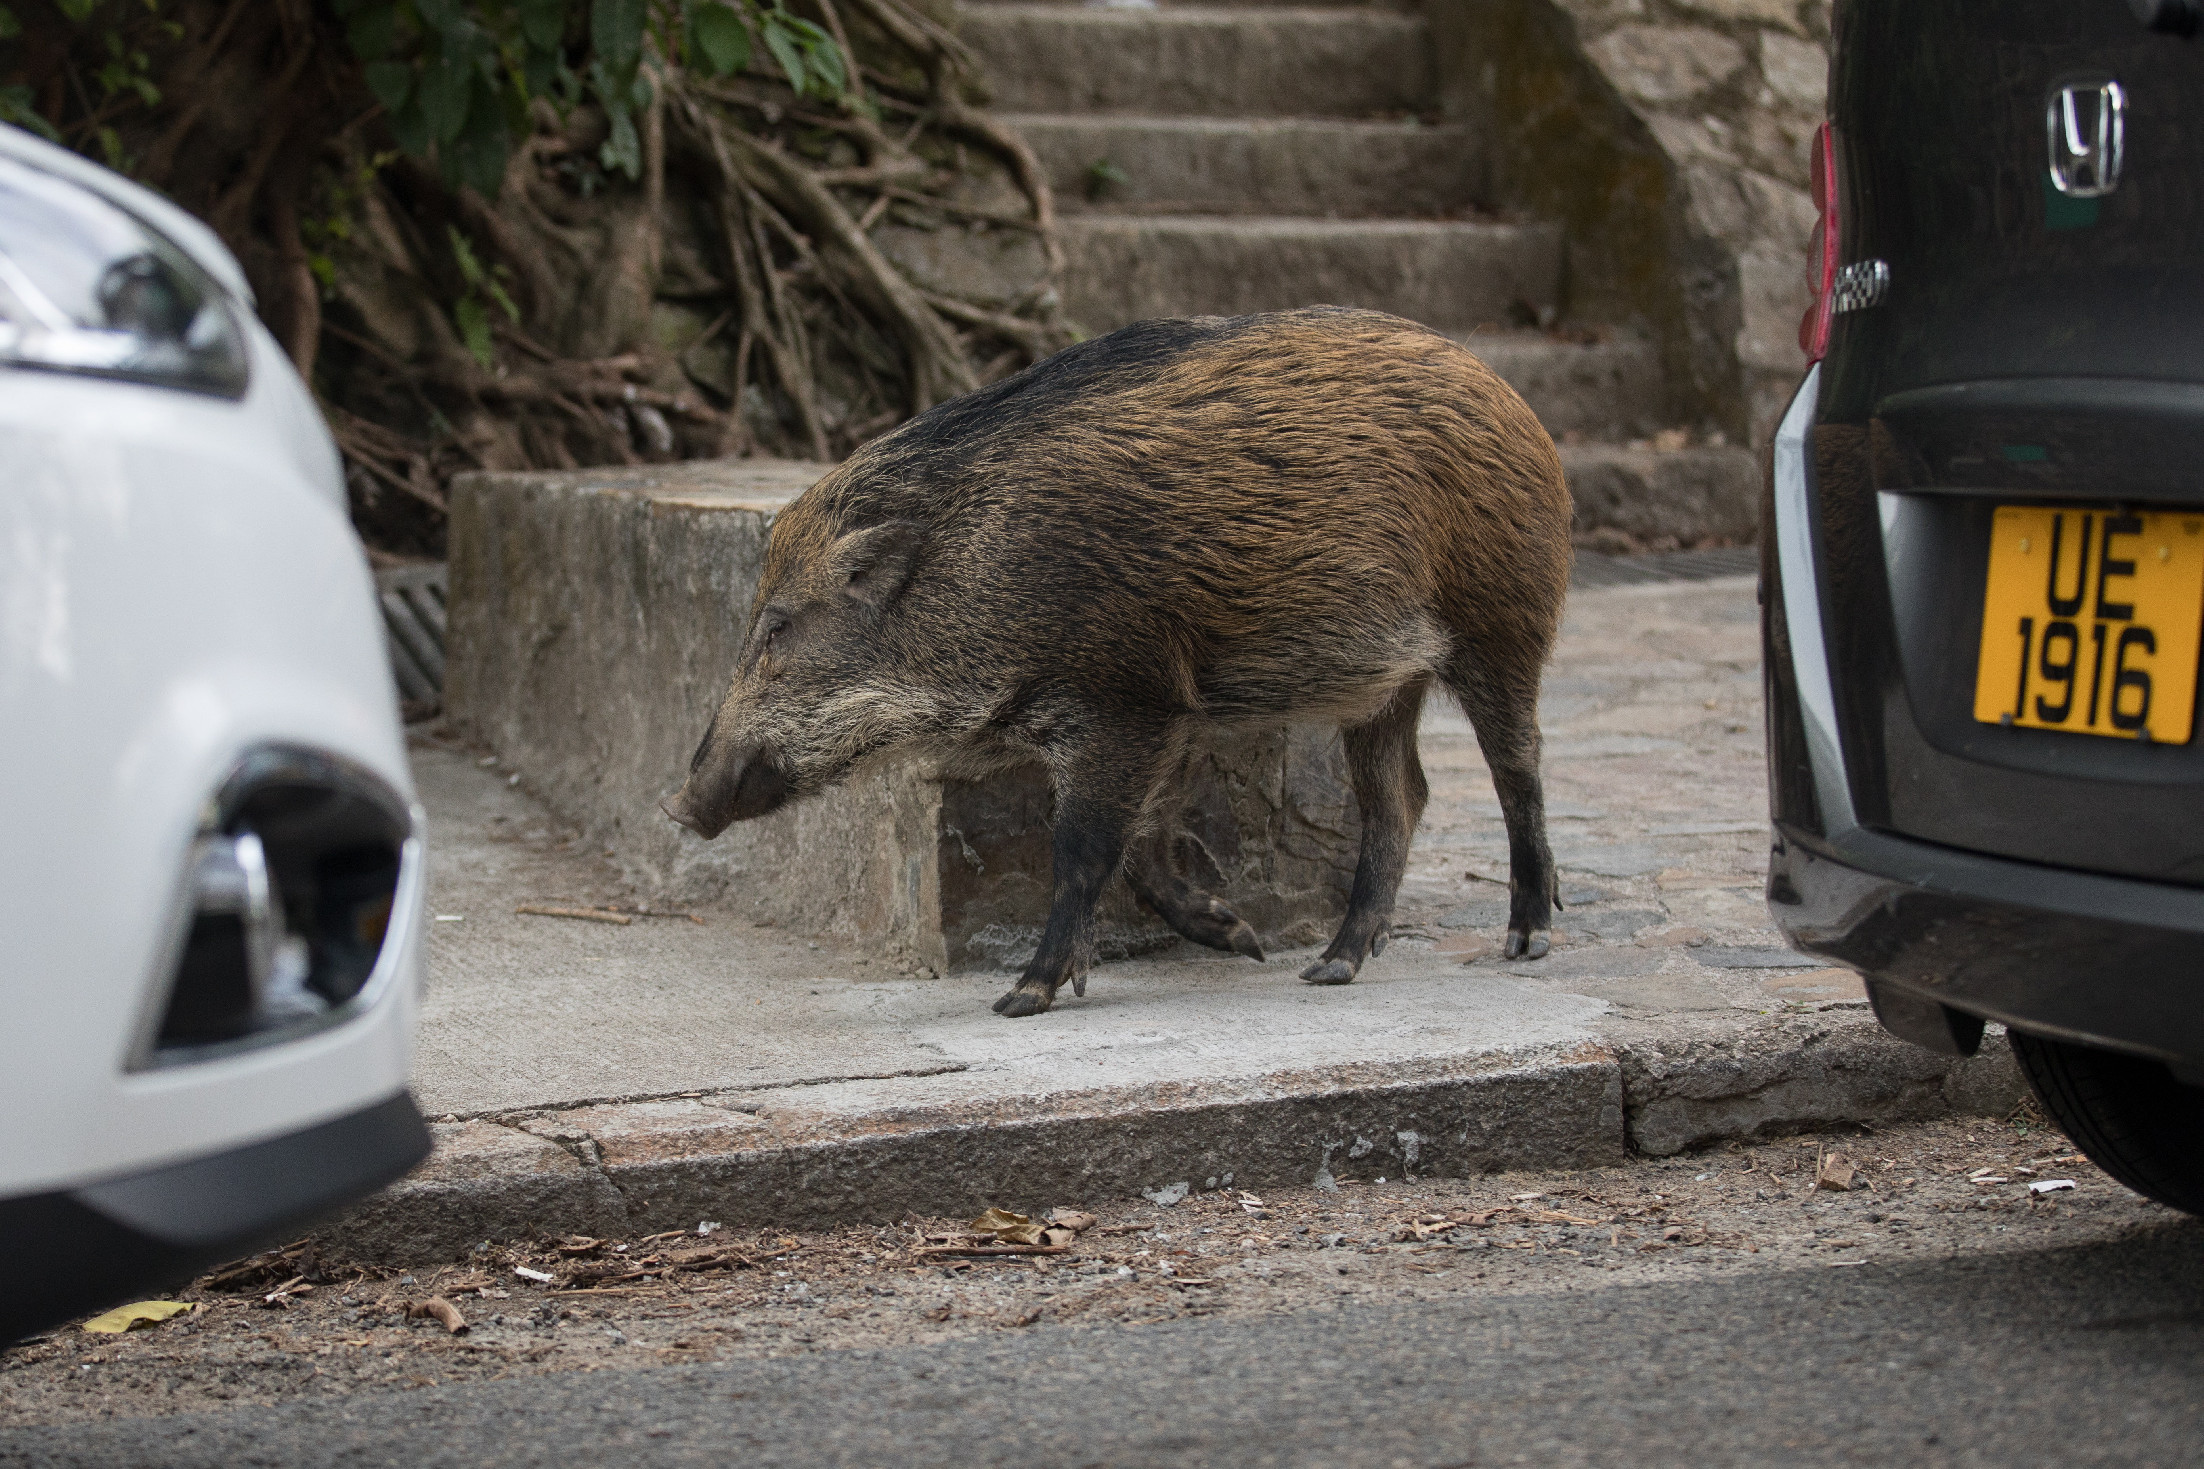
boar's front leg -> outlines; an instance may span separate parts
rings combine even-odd
[[[995,1012],[1015,1019],[1049,1010],[1057,991],[1067,980],[1083,984],[1083,972],[1090,959],[1095,911],[1102,892],[1124,861],[1128,838],[1160,762],[1156,758],[1162,739],[1114,731],[1089,737],[1081,749],[1053,761],[1057,812],[1052,842],[1052,895],[1050,911],[1038,949],[1017,984],[993,1004]]]
[[[1421,681],[1402,687],[1382,710],[1368,722],[1342,731],[1352,786],[1361,813],[1360,849],[1347,913],[1329,948],[1300,977],[1309,984],[1332,985],[1351,983],[1365,959],[1381,952],[1390,934],[1390,920],[1406,865],[1412,834],[1425,806],[1429,789],[1417,754],[1416,733],[1425,686]]]

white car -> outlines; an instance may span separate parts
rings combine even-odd
[[[240,267],[206,227],[150,192],[26,133],[0,125],[0,1119],[0,1343],[257,1248],[394,1179],[426,1155],[429,1135],[406,1089],[420,985],[424,883],[422,834],[372,576],[348,519],[339,459],[307,390],[253,311]]]

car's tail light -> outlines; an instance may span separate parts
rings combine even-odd
[[[381,981],[390,926],[406,871],[420,863],[413,816],[405,800],[371,773],[332,757],[292,748],[269,748],[244,760],[215,799],[189,855],[183,907],[155,1017],[133,1060],[136,1068],[176,1065],[291,1038],[335,1024],[366,1007]]]
[[[1809,248],[1808,281],[1812,299],[1800,323],[1799,341],[1809,363],[1820,362],[1827,354],[1835,306],[1839,243],[1839,195],[1833,132],[1829,123],[1823,122],[1813,136],[1811,152],[1811,194],[1818,214]]]

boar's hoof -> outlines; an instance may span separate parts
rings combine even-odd
[[[1550,931],[1543,929],[1527,933],[1523,931],[1510,929],[1504,945],[1504,958],[1511,959],[1535,960],[1546,956],[1550,950]]]
[[[1314,964],[1304,971],[1301,977],[1303,981],[1315,985],[1343,985],[1352,982],[1356,974],[1356,968],[1343,959],[1332,959]]]
[[[1018,1018],[1043,1013],[1050,1008],[1054,996],[1050,992],[1035,988],[1029,988],[1021,984],[998,999],[992,1007],[994,1012],[1009,1018]]]
[[[1252,927],[1224,904],[1211,899],[1208,911],[1172,925],[1185,937],[1211,948],[1239,954],[1261,963],[1265,961],[1265,954]]]

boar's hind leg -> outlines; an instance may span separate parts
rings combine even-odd
[[[1170,835],[1165,831],[1140,844],[1127,868],[1127,879],[1137,898],[1157,912],[1176,933],[1191,941],[1263,962],[1265,957],[1255,932],[1232,908],[1175,872],[1169,862]]]
[[[1557,896],[1557,876],[1548,841],[1539,768],[1540,740],[1536,714],[1537,664],[1530,664],[1527,673],[1493,665],[1463,670],[1460,657],[1445,675],[1473,726],[1491,774],[1508,833],[1510,849],[1510,919],[1503,955],[1510,959],[1538,959],[1549,953],[1551,916]]]
[[[1116,734],[1094,738],[1088,752],[1059,766],[1055,778],[1057,814],[1052,840],[1052,899],[1040,946],[1016,985],[994,1003],[995,1012],[1015,1019],[1049,1010],[1057,991],[1068,979],[1080,983],[1091,951],[1094,912],[1103,889],[1120,869],[1134,818],[1154,777],[1158,741]]]
[[[1304,972],[1301,979],[1312,984],[1333,985],[1351,983],[1365,959],[1381,952],[1387,940],[1394,903],[1405,869],[1412,834],[1429,793],[1416,748],[1416,730],[1425,687],[1421,681],[1403,687],[1372,721],[1343,731],[1351,783],[1361,815],[1360,849],[1347,914],[1323,957]]]

